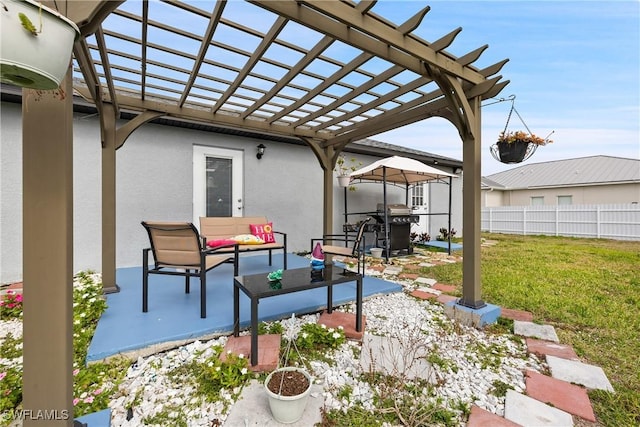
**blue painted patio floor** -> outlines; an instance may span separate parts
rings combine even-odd
[[[207,273],[207,318],[200,319],[200,285],[198,279],[192,278],[190,294],[184,294],[184,278],[177,276],[151,275],[149,279],[149,312],[142,313],[142,267],[119,268],[116,273],[116,281],[120,288],[120,292],[107,295],[108,308],[100,319],[88,350],[87,361],[97,361],[117,354],[129,352],[168,342],[193,339],[215,334],[231,334],[233,329],[233,265],[223,265]],[[316,312],[326,308],[327,288],[318,288],[269,298],[259,301],[259,320],[266,321],[287,318],[293,313],[298,315]],[[241,256],[239,274],[244,275],[268,272],[283,267],[282,254],[273,254],[273,266],[268,266],[268,255]],[[363,297],[402,291],[399,285],[369,276],[363,280]],[[352,282],[333,286],[333,305],[338,306],[355,300],[356,283]],[[249,327],[250,322],[250,301],[241,291],[240,310],[240,329]],[[300,256],[288,254],[288,268],[307,267],[310,260]]]

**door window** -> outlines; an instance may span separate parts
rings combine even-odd
[[[239,150],[232,150],[213,147],[194,146],[193,157],[193,210],[194,224],[199,224],[199,216],[218,217],[243,216],[243,184],[242,180],[243,152]]]

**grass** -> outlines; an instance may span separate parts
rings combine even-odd
[[[482,248],[481,273],[483,300],[503,307],[528,311],[534,314],[534,321],[554,326],[561,342],[572,346],[583,362],[602,367],[616,392],[589,391],[589,395],[598,421],[605,426],[625,426],[640,425],[640,321],[640,242],[634,242],[560,237],[483,234],[484,238],[497,241],[498,245]],[[460,263],[427,268],[428,273],[440,282],[458,285],[461,295],[462,267]]]

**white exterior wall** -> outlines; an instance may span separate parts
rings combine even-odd
[[[148,239],[140,222],[144,220],[165,220],[192,221],[193,179],[193,145],[207,145],[244,151],[244,216],[263,215],[274,222],[274,229],[288,233],[288,248],[291,253],[310,249],[310,239],[322,236],[323,172],[309,147],[152,124],[146,124],[134,132],[117,153],[116,248],[117,268],[140,266],[143,248],[148,246]],[[101,270],[101,149],[98,118],[94,115],[74,114],[74,267],[76,271],[87,269]],[[2,102],[0,145],[0,284],[22,280],[22,140],[21,105]],[[356,192],[348,192],[348,212],[375,211],[377,202],[382,202],[382,184],[358,184]],[[341,233],[344,220],[344,193],[334,180],[334,232]],[[454,186],[454,218],[460,218],[453,226],[461,234],[461,191]],[[388,186],[388,203],[405,203],[404,189]],[[433,209],[446,212],[448,196],[441,197],[439,191],[431,198]],[[256,147],[260,142],[266,145],[266,152],[261,160],[256,159]],[[364,166],[374,161],[376,157],[354,155]],[[350,221],[359,219],[356,215],[350,217]]]

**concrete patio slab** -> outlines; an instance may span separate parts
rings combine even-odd
[[[249,384],[244,387],[238,400],[232,407],[226,420],[223,425],[226,427],[245,427],[249,426],[262,427],[281,426],[285,425],[278,422],[273,419],[269,406],[268,399],[264,389],[264,385],[256,380],[251,380]],[[312,389],[305,410],[301,419],[294,423],[286,424],[287,426],[296,427],[306,427],[315,425],[321,423],[321,411],[324,401],[322,394],[322,386],[317,384],[313,384]]]
[[[360,359],[360,366],[364,372],[369,372],[373,371],[410,379],[420,378],[435,383],[436,379],[435,374],[430,365],[424,358],[427,354],[426,349],[417,348],[407,342],[405,343],[394,337],[380,336],[365,334],[362,340],[362,347]]]
[[[545,404],[532,398],[508,389],[505,402],[505,418],[523,426],[548,427],[571,427],[574,425],[572,415],[561,410]]]
[[[557,335],[553,326],[549,325],[542,325],[530,322],[526,322],[517,320],[514,320],[514,334],[523,336],[528,337],[532,337],[554,342],[558,343],[559,341]]]
[[[597,389],[614,392],[613,388],[602,368],[576,361],[568,360],[553,356],[547,356],[546,359],[553,377],[567,382],[584,385],[586,387],[592,389]]]

